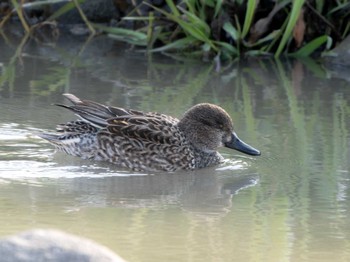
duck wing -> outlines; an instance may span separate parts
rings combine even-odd
[[[177,144],[181,139],[176,125],[179,120],[170,116],[154,112],[149,112],[147,113],[140,111],[104,105],[93,101],[81,99],[72,94],[63,94],[73,105],[55,104],[58,106],[66,108],[73,112],[82,119],[101,131],[101,135],[110,135],[124,137],[124,138],[157,144]],[[66,131],[66,125],[57,127],[59,131]]]
[[[55,105],[66,108],[74,112],[78,116],[82,119],[90,123],[94,126],[100,128],[104,128],[108,125],[107,122],[108,119],[120,116],[136,115],[139,116],[146,115],[143,112],[135,110],[126,109],[118,107],[107,106],[93,101],[87,100],[82,100],[72,94],[63,94],[73,105],[55,104]]]
[[[160,170],[174,171],[178,169],[193,169],[195,164],[193,153],[188,143],[183,135],[179,130],[177,124],[178,120],[174,118],[158,114],[149,114],[142,116],[132,115],[112,118],[108,120],[108,124],[106,128],[100,130],[97,134],[98,145],[101,150],[95,159],[107,160],[120,166],[130,168],[136,170],[147,170],[151,171]]]
[[[182,139],[181,134],[178,129],[176,124],[178,121],[178,119],[168,116],[160,114],[154,113],[149,113],[141,116],[137,115],[133,115],[121,116],[108,119],[106,129],[111,135],[116,136],[121,136],[127,139],[137,140],[146,143],[169,145],[179,145]]]

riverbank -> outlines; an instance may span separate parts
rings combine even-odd
[[[21,5],[11,1],[2,1],[0,12],[0,27],[5,31],[11,21],[22,25],[23,34],[28,34],[34,38],[40,38],[44,34],[50,34],[53,39],[60,34],[71,34],[77,36],[92,37],[102,33],[112,38],[126,42],[135,47],[148,52],[160,52],[173,53],[209,61],[225,61],[248,56],[272,56],[276,58],[281,56],[302,57],[312,56],[318,58],[325,56],[343,58],[338,60],[346,63],[349,61],[347,52],[338,52],[349,48],[346,40],[350,30],[348,21],[350,16],[345,12],[349,5],[323,1],[311,3],[300,0],[296,1],[285,1],[278,3],[274,1],[235,1],[234,3],[223,1],[187,1],[153,0],[143,1],[93,0],[79,1],[50,1],[25,3]],[[345,43],[345,48],[335,49],[340,43]]]

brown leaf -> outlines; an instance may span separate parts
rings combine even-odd
[[[286,1],[281,3],[276,3],[274,7],[268,15],[268,16],[265,17],[258,20],[252,27],[250,31],[250,33],[249,42],[252,43],[256,42],[259,38],[267,32],[269,28],[269,26],[272,20],[276,13],[280,11],[287,3]]]
[[[302,45],[304,37],[306,25],[305,26],[304,15],[304,8],[302,8],[297,21],[294,27],[293,32],[293,37],[295,41],[296,45],[297,49],[298,48]]]

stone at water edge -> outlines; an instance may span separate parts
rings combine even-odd
[[[35,230],[26,231],[15,235],[0,239],[0,257],[2,262],[36,262],[45,261],[65,262],[69,261],[90,262],[126,262],[124,260],[107,248],[88,239],[72,235],[58,230],[48,229],[33,229]]]

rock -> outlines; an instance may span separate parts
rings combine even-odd
[[[16,235],[7,237],[0,240],[0,257],[2,262],[49,262],[47,261],[62,262],[76,261],[83,262],[112,262],[122,262],[123,260],[109,249],[90,240],[65,233],[61,231],[49,229],[36,229],[34,230],[26,231]]]
[[[350,69],[350,35],[345,39],[327,55],[322,58],[322,63],[324,68],[327,72],[328,77],[336,78],[346,80],[344,81],[350,82],[349,67]]]
[[[104,22],[108,23],[112,19],[116,18],[118,16],[118,12],[112,0],[87,0],[79,5],[87,18],[92,22]],[[71,24],[84,23],[77,9],[73,7],[73,9],[59,17],[57,20],[62,24]],[[56,11],[66,3],[57,3],[52,6],[53,12]]]
[[[350,35],[349,35],[336,47],[332,50],[330,55],[325,57],[324,60],[325,62],[330,63],[341,66],[350,66]]]

